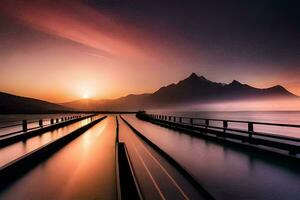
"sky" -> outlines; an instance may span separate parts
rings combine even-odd
[[[252,0],[236,1],[230,0],[222,2],[213,0],[205,1],[174,1],[110,0],[75,0],[71,1],[45,0],[0,0],[0,91],[55,102],[64,102],[79,99],[87,95],[94,99],[109,99],[127,95],[153,92],[161,87],[185,78],[194,72],[213,81],[228,83],[235,79],[261,89],[280,84],[295,94],[300,95],[300,14],[298,1],[280,0]]]

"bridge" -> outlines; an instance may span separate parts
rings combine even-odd
[[[0,127],[0,199],[299,199],[300,195],[299,185],[300,181],[299,160],[300,139],[281,135],[256,131],[256,126],[262,125],[283,127],[300,128],[299,125],[275,124],[256,122],[213,119],[189,118],[178,116],[167,116],[153,113],[149,114],[141,112],[136,114],[98,113],[65,114],[55,118],[46,119],[24,120]],[[245,124],[245,129],[234,128],[233,123]]]

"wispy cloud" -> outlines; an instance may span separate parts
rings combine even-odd
[[[67,2],[59,4],[59,7],[55,2],[49,1],[20,2],[17,5],[11,1],[4,1],[1,6],[3,12],[10,16],[21,20],[26,24],[34,29],[66,39],[98,50],[97,54],[107,57],[113,56],[126,58],[139,56],[140,54],[139,50],[130,43],[130,41],[124,41],[119,36],[126,32],[123,27],[119,26],[107,17],[96,10],[80,2],[72,2],[72,4],[68,4]]]

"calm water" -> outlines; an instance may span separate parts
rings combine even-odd
[[[291,124],[295,124],[300,125],[300,112],[298,111],[254,111],[232,112],[204,112],[190,111],[186,112],[180,111],[149,111],[149,113],[163,114],[166,115],[187,117],[202,118],[230,120],[237,120],[248,121],[261,122],[278,123]],[[300,128],[296,128],[282,127],[259,125],[254,126],[255,131],[276,134],[284,135],[294,137],[300,137]],[[243,129],[247,129],[247,124],[233,123],[229,123],[229,127]],[[222,122],[216,122],[210,124],[222,127]]]

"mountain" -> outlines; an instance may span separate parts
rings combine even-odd
[[[283,87],[279,85],[264,89],[255,88],[246,84],[243,84],[235,80],[228,84],[214,82],[209,80],[202,76],[199,76],[193,73],[188,77],[175,84],[173,83],[160,89],[153,93],[135,95],[131,94],[127,96],[115,99],[96,100],[88,99],[79,100],[60,104],[60,105],[44,101],[31,98],[16,96],[11,94],[0,92],[0,113],[48,113],[79,110],[108,111],[134,111],[146,109],[152,109],[171,108],[175,106],[189,105],[195,103],[210,103],[228,101],[260,99],[265,100],[279,99],[281,98],[298,99],[299,97],[289,92]]]
[[[71,108],[83,110],[93,110],[97,109],[97,108],[101,102],[103,102],[106,100],[101,100],[85,99],[82,99],[73,101],[70,102],[62,103],[59,105],[69,108]]]
[[[1,114],[10,113],[39,113],[46,113],[64,111],[68,110],[66,107],[52,103],[44,101],[31,98],[23,97],[18,96],[6,93],[0,92],[0,112]]]
[[[122,110],[131,111],[145,109],[153,109],[164,108],[195,103],[207,103],[225,101],[245,100],[256,99],[289,98],[297,98],[297,96],[289,92],[283,87],[278,85],[270,88],[263,89],[255,88],[246,84],[243,84],[235,80],[229,84],[219,83],[208,80],[204,76],[199,76],[193,73],[185,79],[180,81],[176,84],[171,84],[161,88],[154,93],[137,95],[130,95],[112,100],[90,101],[88,104],[90,109],[97,110]],[[78,102],[72,106],[72,103],[62,104],[66,106],[67,105],[73,108],[81,109],[85,108],[86,103]]]

